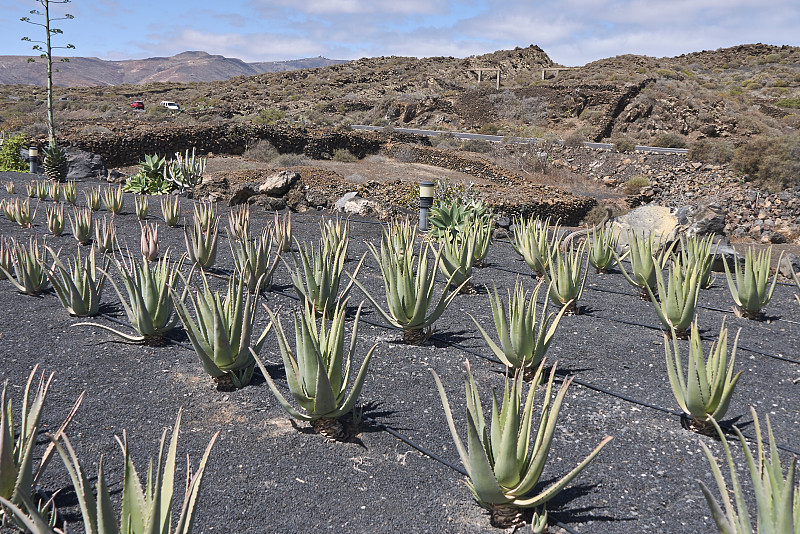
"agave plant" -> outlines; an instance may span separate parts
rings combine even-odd
[[[588,266],[584,260],[585,254],[585,241],[575,250],[571,244],[568,250],[562,256],[561,247],[557,248],[549,266],[549,274],[545,276],[545,280],[549,285],[548,295],[553,303],[564,308],[564,313],[568,315],[579,314],[579,309],[576,303],[582,295],[588,270]],[[580,276],[583,269],[583,277]]]
[[[116,227],[113,219],[111,220],[104,216],[95,228],[95,239],[99,252],[103,254],[113,253],[117,243],[116,234]]]
[[[441,381],[435,371],[431,370],[442,401],[448,425],[462,463],[467,473],[467,485],[478,503],[492,512],[492,524],[504,528],[517,524],[520,520],[520,509],[542,506],[554,497],[580,473],[612,438],[608,436],[574,469],[539,493],[532,494],[546,464],[562,403],[573,379],[565,380],[554,398],[551,397],[556,367],[552,367],[545,389],[541,413],[533,443],[531,443],[531,431],[534,427],[533,415],[537,385],[542,381],[544,361],[539,365],[523,405],[523,379],[518,369],[511,382],[506,378],[501,407],[493,393],[490,427],[486,426],[479,392],[468,363],[466,361],[467,443],[466,448],[456,428],[448,399]]]
[[[428,220],[429,224],[428,236],[437,241],[447,237],[454,237],[476,221],[486,224],[491,216],[489,208],[479,201],[472,201],[466,204],[460,198],[455,198],[449,201],[436,202],[431,208]]]
[[[136,470],[128,448],[127,434],[123,431],[123,438],[116,438],[122,451],[124,465],[122,485],[122,507],[119,520],[115,520],[111,494],[107,485],[102,458],[98,465],[96,486],[92,490],[87,477],[67,436],[63,435],[63,445],[53,440],[72,481],[87,534],[118,534],[122,532],[157,534],[191,534],[199,502],[199,493],[208,459],[219,432],[213,435],[205,450],[197,469],[192,469],[187,455],[187,475],[185,485],[185,493],[180,515],[174,528],[172,524],[172,515],[175,481],[175,472],[181,415],[179,410],[168,447],[166,446],[167,430],[162,433],[156,470],[151,459],[144,488]],[[61,534],[62,530],[55,530],[38,511],[27,514],[12,504],[12,511],[28,530],[40,534]]]
[[[164,178],[174,184],[176,188],[182,191],[193,188],[201,183],[206,166],[206,158],[197,158],[195,149],[193,146],[190,158],[188,148],[183,156],[179,153],[175,153],[175,159],[164,167]]]
[[[141,231],[140,246],[143,257],[148,261],[151,262],[155,261],[158,257],[159,253],[158,240],[158,226],[154,223],[140,224]]]
[[[273,235],[273,239],[279,253],[291,252],[292,235],[291,218],[291,213],[287,212],[283,216],[279,217],[277,211],[274,216]]]
[[[539,276],[545,276],[552,258],[559,246],[562,238],[560,234],[558,222],[555,224],[549,234],[550,218],[543,220],[537,219],[526,221],[519,219],[515,221],[515,231],[512,245],[515,251],[520,254],[531,269]]]
[[[11,251],[12,266],[14,271],[14,276],[11,275],[10,270],[0,265],[0,270],[18,290],[26,294],[35,296],[40,294],[49,287],[49,279],[43,262],[45,255],[45,244],[39,245],[38,241],[31,236],[28,248],[12,240]]]
[[[69,166],[68,157],[64,148],[57,144],[55,139],[51,138],[49,145],[43,149],[43,165],[45,175],[51,180],[55,182],[64,182],[67,178]]]
[[[46,214],[48,230],[56,237],[62,235],[64,228],[64,213],[63,204],[53,204],[55,205],[46,206]]]
[[[709,289],[713,283],[712,273],[712,269],[715,259],[718,246],[714,247],[712,234],[704,237],[681,238],[680,264],[686,269],[696,266],[700,272],[700,289]]]
[[[496,329],[500,343],[499,347],[477,320],[470,315],[490,349],[501,362],[509,368],[520,369],[533,369],[542,362],[551,343],[559,323],[567,308],[563,306],[558,314],[546,314],[546,301],[538,313],[539,320],[537,324],[537,301],[542,282],[537,285],[529,299],[518,280],[512,293],[509,289],[508,296],[508,306],[506,310],[494,287],[494,296],[489,295],[490,304]]]
[[[260,236],[252,240],[247,239],[240,241],[233,239],[229,240],[235,268],[236,276],[246,284],[249,293],[254,294],[263,291],[267,291],[271,288],[273,274],[278,264],[279,256],[271,254],[273,249],[271,232],[270,228],[264,228]]]
[[[345,240],[340,242],[336,249],[328,250],[324,241],[317,246],[297,245],[300,258],[300,267],[294,257],[294,270],[288,267],[294,287],[299,298],[311,302],[317,313],[323,314],[331,312],[337,307],[338,303],[346,299],[365,257],[362,257],[351,276],[351,281],[340,294],[339,290],[341,280],[344,272],[343,268],[349,242]]]
[[[665,333],[664,341],[668,375],[673,392],[680,407],[687,417],[691,418],[694,427],[705,434],[710,428],[710,420],[720,420],[727,411],[733,392],[742,372],[734,374],[734,366],[739,334],[735,337],[729,363],[727,355],[727,330],[723,321],[718,340],[710,346],[708,360],[704,357],[701,339],[696,321],[691,329],[688,371],[684,379],[683,366],[677,337],[673,331],[671,351],[668,337]]]
[[[94,326],[111,332],[126,340],[134,342],[157,341],[176,326],[179,320],[174,311],[174,305],[169,292],[175,289],[182,260],[174,268],[170,263],[169,251],[152,268],[146,258],[139,261],[132,259],[128,265],[114,258],[114,263],[128,297],[124,297],[122,291],[112,277],[108,277],[118,295],[132,328],[136,331],[136,335],[130,335],[98,323],[78,323],[72,326]]]
[[[241,242],[246,242],[249,238],[250,233],[249,229],[250,213],[249,204],[243,204],[236,206],[232,206],[228,218],[228,229],[229,239]]]
[[[72,262],[68,261],[66,267],[55,252],[50,247],[46,247],[54,261],[48,272],[48,276],[54,288],[59,299],[70,315],[79,317],[96,316],[99,312],[100,301],[106,277],[105,273],[108,263],[107,259],[101,269],[101,274],[98,279],[94,248],[91,249],[85,261],[81,258],[80,247]]]
[[[4,183],[6,190],[9,195],[12,195],[16,194],[15,183],[11,180]]]
[[[77,196],[76,185],[74,181],[67,181],[63,186],[64,199],[68,204],[75,205],[77,200]]]
[[[13,507],[37,514],[37,508],[32,501],[35,488],[40,482],[53,453],[53,445],[48,446],[34,470],[34,449],[39,436],[41,416],[46,401],[49,388],[54,376],[52,372],[45,380],[45,372],[40,373],[37,387],[33,388],[39,365],[36,364],[30,374],[23,392],[21,409],[18,420],[14,420],[12,406],[7,394],[8,380],[4,382],[0,404],[0,464],[3,468],[0,473],[0,525],[13,521],[10,512]],[[85,394],[81,393],[65,419],[53,435],[58,440],[76,414]],[[18,526],[24,527],[24,522],[17,518]],[[52,518],[48,517],[45,525]]]
[[[661,270],[656,270],[658,298],[650,288],[646,288],[655,308],[657,315],[666,329],[673,332],[678,337],[685,338],[688,330],[694,318],[699,294],[702,274],[700,265],[695,264],[684,268],[673,263],[669,266],[667,284]]]
[[[73,207],[73,213],[74,217],[70,215],[70,222],[73,235],[81,245],[86,245],[91,241],[93,225],[92,211],[87,208],[83,208]]]
[[[295,409],[281,393],[258,357],[254,356],[274,396],[287,412],[296,419],[310,422],[316,431],[331,439],[342,439],[344,433],[337,419],[351,410],[359,397],[373,352],[377,345],[373,345],[367,353],[349,392],[351,361],[355,351],[361,305],[354,319],[349,347],[344,351],[344,333],[346,301],[340,302],[331,314],[330,323],[326,326],[327,319],[323,316],[318,328],[312,303],[306,299],[304,309],[298,314],[294,313],[296,350],[292,352],[280,320],[268,309],[272,322],[277,324],[276,333],[285,368],[287,381],[291,393],[301,409]]]
[[[629,258],[631,266],[631,276],[623,266],[621,257],[614,251],[615,259],[627,281],[633,286],[638,288],[640,297],[644,300],[648,300],[650,293],[657,285],[657,279],[656,272],[664,269],[674,244],[669,246],[666,250],[660,250],[660,240],[656,242],[652,233],[646,235],[643,233],[629,232]]]
[[[352,276],[351,278],[386,322],[404,331],[404,343],[414,345],[424,342],[429,336],[433,324],[444,312],[457,295],[459,290],[444,289],[432,310],[436,271],[440,261],[441,251],[435,253],[433,265],[429,269],[429,257],[432,246],[427,242],[421,249],[417,260],[405,250],[400,251],[392,246],[391,238],[385,235],[379,253],[371,243],[366,243],[380,268],[384,283],[388,310],[384,310],[374,297],[368,292],[363,284]]]
[[[469,226],[454,236],[446,234],[442,235],[440,249],[441,253],[440,270],[449,281],[450,287],[460,287],[459,292],[469,294],[474,294],[475,290],[470,281],[472,274],[472,270],[476,240],[476,232]]]
[[[591,235],[588,259],[589,263],[595,268],[597,273],[605,273],[612,267],[615,262],[614,252],[617,247],[618,236],[613,231],[604,226],[593,226],[591,229]]]
[[[255,365],[253,354],[258,354],[273,323],[268,325],[252,347],[251,340],[256,309],[255,300],[246,291],[242,281],[235,282],[232,277],[229,281],[227,293],[224,299],[210,290],[205,276],[203,276],[203,293],[188,293],[197,317],[197,323],[192,319],[184,299],[179,298],[173,290],[172,297],[177,312],[183,324],[188,336],[206,371],[216,382],[219,388],[229,390],[246,386],[251,380]]]
[[[725,261],[723,263],[730,292],[737,306],[737,314],[744,318],[755,319],[760,318],[762,308],[770,301],[775,289],[777,278],[777,270],[773,278],[771,286],[769,284],[769,276],[771,260],[771,247],[756,254],[751,246],[746,252],[743,267],[738,261],[734,262],[734,271],[733,276]],[[783,256],[782,252],[777,264],[779,264]]]
[[[49,195],[53,202],[60,202],[61,198],[62,190],[61,185],[57,182],[50,182],[46,184],[48,185]]]
[[[116,189],[110,188],[105,189],[102,194],[102,201],[103,207],[113,215],[116,215],[121,213],[124,206],[124,193],[123,188],[120,184]]]
[[[747,500],[738,479],[736,464],[733,459],[727,439],[716,421],[711,420],[722,442],[730,472],[732,488],[728,488],[718,464],[707,445],[700,442],[710,466],[721,497],[722,505],[714,498],[709,489],[702,481],[698,481],[720,534],[751,534],[756,531],[760,534],[800,534],[800,483],[795,484],[796,456],[790,460],[785,478],[771,424],[767,415],[768,447],[764,445],[760,423],[755,409],[751,406],[750,410],[753,418],[757,444],[756,456],[737,427],[733,428],[742,446],[754,490],[757,509],[756,520],[757,530],[754,530],[747,507]],[[769,449],[769,459],[765,454]],[[735,501],[731,501],[731,493]]]
[[[213,266],[216,260],[218,231],[218,222],[213,213],[207,218],[202,212],[203,208],[200,208],[200,212],[196,205],[191,234],[187,227],[184,228],[185,240],[188,255],[192,263],[205,270]]]
[[[164,222],[169,227],[174,227],[178,225],[179,217],[181,212],[180,207],[180,197],[176,195],[171,197],[169,196],[161,199],[160,203]]]
[[[99,188],[93,187],[88,190],[89,191],[84,191],[84,195],[86,202],[87,207],[92,211],[98,211],[100,207],[101,200],[101,196]]]
[[[148,213],[149,203],[147,195],[138,195],[134,197],[135,206],[135,210],[137,217],[141,222],[147,219]]]

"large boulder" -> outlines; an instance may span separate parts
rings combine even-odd
[[[693,206],[682,207],[677,210],[676,214],[679,224],[684,227],[684,234],[689,238],[711,234],[724,234],[725,224],[725,211],[718,203],[703,203]]]
[[[68,158],[68,169],[67,180],[88,180],[106,179],[108,172],[104,160],[102,156],[85,151],[72,147],[64,148]]]
[[[346,202],[343,207],[343,211],[347,214],[362,217],[372,217],[380,219],[386,219],[389,214],[388,210],[381,204],[373,200],[360,197],[354,197]]]
[[[779,265],[779,270],[782,275],[787,278],[793,278],[793,273],[800,273],[800,258],[796,254],[788,253],[783,256]]]
[[[627,250],[629,246],[629,235],[632,231],[637,234],[645,234],[652,233],[655,241],[665,244],[677,239],[680,229],[678,219],[670,208],[655,205],[642,206],[614,219],[611,223],[611,229],[619,236],[618,247],[620,251]]]
[[[288,170],[283,170],[272,175],[265,179],[263,183],[258,188],[258,192],[273,197],[279,197],[285,195],[289,190],[297,181],[300,177],[299,173]]]

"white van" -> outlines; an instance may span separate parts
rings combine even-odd
[[[174,102],[170,101],[161,101],[159,106],[162,106],[168,109],[168,110],[179,111],[181,110],[178,104]]]

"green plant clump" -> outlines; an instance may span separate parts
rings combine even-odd
[[[20,155],[20,151],[25,143],[25,139],[22,133],[5,139],[3,143],[0,147],[0,171],[28,172],[29,168],[28,164],[24,161]]]

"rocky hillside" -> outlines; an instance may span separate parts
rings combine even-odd
[[[267,72],[281,72],[299,69],[316,68],[346,62],[321,57],[282,61],[247,63],[239,59],[210,54],[199,51],[188,51],[169,57],[155,57],[143,59],[112,61],[82,57],[70,58],[69,62],[58,62],[54,83],[63,87],[113,86],[124,84],[145,84],[155,82],[175,82],[180,83],[225,80],[239,76],[251,76]],[[43,61],[28,63],[28,56],[0,56],[0,84],[46,85],[46,69]]]

